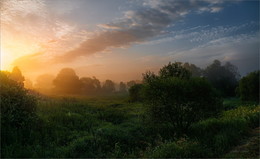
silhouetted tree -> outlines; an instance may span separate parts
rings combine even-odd
[[[239,82],[239,85],[237,90],[239,95],[241,99],[241,100],[248,101],[255,101],[259,103],[259,81],[260,71],[255,71],[250,73],[246,76],[242,78]]]
[[[14,67],[10,75],[10,78],[13,80],[17,81],[18,83],[23,85],[23,83],[25,79],[20,70],[17,66],[15,67]]]
[[[119,85],[119,92],[123,93],[127,91],[126,88],[126,84],[124,82],[120,82]]]
[[[191,73],[186,69],[183,67],[181,62],[177,62],[173,63],[169,62],[169,64],[164,66],[160,69],[159,73],[159,77],[162,78],[175,77],[185,79],[187,79],[191,77]]]
[[[100,91],[101,86],[100,85],[100,81],[94,77],[93,78],[87,77],[82,77],[80,80],[82,84],[82,89],[83,93],[90,94],[96,93]]]
[[[158,78],[157,74],[156,76],[155,73],[151,72],[152,71],[148,71],[142,74],[143,78],[143,81],[144,83],[148,83]]]
[[[103,85],[102,89],[104,93],[111,93],[115,91],[115,86],[114,82],[110,80],[106,80],[104,84]]]
[[[73,94],[78,93],[80,92],[81,84],[81,83],[78,76],[76,74],[74,70],[70,68],[63,68],[58,74],[54,80],[53,81],[54,87],[55,85],[55,90],[61,93],[69,94]]]
[[[184,68],[191,72],[193,78],[194,77],[201,77],[202,75],[202,71],[203,73],[202,69],[201,69],[195,65],[194,64],[184,63],[183,66]]]
[[[130,81],[128,81],[127,84],[128,88],[130,88],[137,83],[133,80]]]
[[[176,132],[180,135],[181,134],[187,131],[191,124],[205,118],[215,115],[220,111],[222,107],[222,103],[221,99],[217,96],[216,92],[206,79],[196,77],[198,78],[191,77],[191,73],[182,66],[182,64],[178,62],[170,63],[162,68],[159,73],[159,75],[155,75],[155,74],[151,72],[147,72],[143,74],[144,82],[143,86],[138,89],[134,89],[135,91],[134,96],[140,92],[147,106],[147,114],[150,120],[154,123],[160,125],[156,125],[157,128],[167,125],[166,128]]]
[[[238,80],[240,76],[238,72],[237,67],[228,62],[223,66],[222,66],[220,61],[216,60],[213,63],[207,67],[204,72],[204,75],[216,89],[218,89],[222,95],[222,96],[226,97],[235,95],[235,88],[236,88],[238,84]]]

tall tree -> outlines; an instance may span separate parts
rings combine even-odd
[[[10,75],[10,77],[13,81],[14,80],[19,83],[23,85],[23,83],[25,79],[21,72],[21,70],[16,66],[15,66],[12,71]]]
[[[110,80],[106,80],[105,83],[104,83],[102,88],[105,93],[111,93],[115,91],[115,86],[114,82]]]
[[[224,65],[221,65],[221,62],[218,60],[214,60],[214,62],[205,69],[204,74],[204,75],[216,89],[218,89],[222,95],[222,96],[226,97],[235,95],[235,88],[237,87],[239,78],[240,76],[238,72],[237,67],[232,64],[228,62]]]
[[[201,69],[195,65],[194,64],[184,63],[183,66],[184,68],[191,72],[193,78],[194,77],[198,77],[202,76],[202,69]]]
[[[126,92],[126,84],[124,82],[120,82],[119,85],[119,92],[123,92],[121,93]]]
[[[74,70],[70,68],[63,68],[58,74],[56,77],[53,81],[54,87],[55,85],[55,90],[58,92],[68,94],[73,94],[78,93],[80,92],[81,84],[81,83],[78,76],[76,74]]]
[[[80,79],[80,80],[82,84],[82,89],[83,93],[90,94],[96,93],[100,90],[101,86],[100,85],[100,81],[94,77],[93,78],[87,77],[83,77],[81,78]]]
[[[191,75],[190,71],[189,71],[183,67],[181,62],[177,62],[173,63],[169,62],[169,64],[164,66],[163,65],[163,69],[162,67],[159,72],[159,76],[162,78],[175,77],[184,79],[188,79],[192,76]]]

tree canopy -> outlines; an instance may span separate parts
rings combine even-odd
[[[76,74],[74,70],[70,68],[63,68],[58,74],[56,77],[53,81],[54,87],[55,85],[55,90],[58,92],[68,94],[72,94],[76,93],[76,94],[80,92],[81,84],[81,83],[78,76]]]

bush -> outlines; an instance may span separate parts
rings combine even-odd
[[[241,99],[241,100],[248,101],[254,101],[259,103],[259,81],[260,71],[254,71],[256,72],[251,72],[251,73],[244,77],[239,81],[239,85],[237,89],[237,93],[238,93]]]
[[[214,90],[211,86],[206,80],[199,78],[184,79],[174,78],[169,78],[165,79],[159,78],[152,81],[145,85],[145,98],[147,106],[147,110],[148,116],[152,122],[157,123],[171,123],[175,131],[179,134],[185,133],[189,127],[192,123],[200,120],[217,114],[222,108],[222,101],[217,96]]]
[[[9,78],[9,74],[6,72],[0,72],[0,87],[1,93],[0,91],[1,121],[1,153],[2,151],[1,157],[6,157],[6,152],[11,152],[6,149],[8,149],[8,145],[13,144],[18,144],[26,142],[31,142],[33,139],[29,137],[32,133],[32,129],[35,125],[38,119],[35,113],[36,109],[36,99],[33,97],[27,94],[27,90],[23,89],[23,84],[17,82]]]

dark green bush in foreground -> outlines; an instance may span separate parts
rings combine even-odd
[[[150,82],[145,85],[145,99],[147,107],[147,114],[150,119],[153,123],[159,123],[160,125],[168,123],[173,128],[172,133],[176,132],[180,135],[186,133],[191,124],[205,118],[217,115],[222,108],[222,100],[218,97],[216,93],[209,83],[205,79],[197,78],[185,79],[173,78],[169,78],[163,79],[159,78]],[[170,130],[164,130],[167,131],[172,131]]]
[[[22,84],[10,79],[8,72],[0,72],[0,95],[1,117],[1,157],[6,157],[7,153],[10,153],[12,147],[19,146],[22,142],[24,145],[33,140],[31,137],[32,132],[32,128],[36,123],[38,118],[35,113],[36,109],[36,102],[35,98],[27,94],[27,90],[24,89]],[[17,157],[24,157],[22,156],[14,156]],[[26,152],[22,153],[25,155]]]
[[[241,99],[241,100],[248,101],[254,101],[259,103],[259,83],[260,71],[255,71],[250,73],[246,76],[242,78],[239,82],[239,85],[237,89],[237,92]]]

